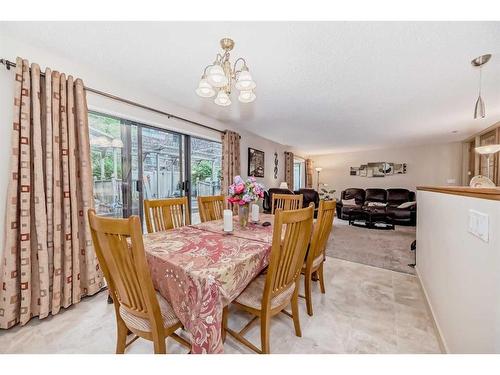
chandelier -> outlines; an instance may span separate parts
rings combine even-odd
[[[245,59],[239,58],[231,65],[229,52],[234,48],[234,41],[229,38],[224,38],[219,42],[223,50],[222,54],[218,53],[214,62],[205,68],[197,89],[195,91],[200,97],[209,98],[215,96],[214,103],[221,106],[229,106],[231,103],[230,95],[233,82],[235,87],[239,92],[238,100],[243,103],[252,103],[256,98],[254,91],[256,84],[253,80],[246,63]],[[236,66],[240,63],[239,70]]]

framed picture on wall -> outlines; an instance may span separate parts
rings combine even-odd
[[[367,177],[367,165],[365,164],[361,165],[360,164],[359,171],[359,176],[363,177]]]
[[[248,176],[259,177],[264,178],[264,160],[265,152],[251,148],[248,148]]]

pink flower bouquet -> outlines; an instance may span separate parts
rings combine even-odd
[[[255,177],[250,177],[245,181],[239,176],[234,177],[234,183],[229,186],[228,191],[228,201],[233,204],[237,204],[241,206],[246,205],[259,199],[264,197],[264,188],[262,184],[257,183]]]

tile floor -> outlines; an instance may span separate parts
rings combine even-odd
[[[328,257],[325,270],[326,282],[326,295],[320,294],[318,285],[314,285],[314,317],[306,315],[305,304],[301,299],[300,317],[302,330],[302,338],[294,336],[293,321],[282,313],[271,321],[271,353],[440,353],[440,347],[417,280],[414,276]],[[115,322],[113,306],[106,303],[107,293],[102,292],[59,314],[41,321],[34,317],[25,327],[16,327],[7,331],[0,331],[0,353],[115,353]],[[139,339],[129,347],[127,353],[152,353],[152,343]],[[231,308],[229,326],[238,329],[244,325],[248,316]],[[252,352],[228,336],[225,346],[225,353],[248,353]],[[259,325],[255,324],[246,337],[260,347]],[[187,350],[168,338],[167,349],[170,353],[183,353]]]

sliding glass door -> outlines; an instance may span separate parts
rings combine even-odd
[[[94,114],[89,114],[89,125],[91,152],[92,171],[94,186],[94,202],[96,211],[100,215],[112,217],[122,217],[125,203],[123,193],[123,156],[122,125],[121,120],[111,117],[107,117]]]
[[[97,214],[113,217],[127,217],[131,215],[138,215],[144,218],[143,207],[143,200],[185,196],[189,197],[193,223],[199,220],[197,195],[213,195],[220,194],[220,177],[222,152],[221,143],[165,130],[110,116],[91,112],[89,116],[89,125],[94,185],[94,198]]]
[[[190,194],[192,213],[192,222],[196,223],[200,222],[197,200],[197,196],[218,195],[221,193],[221,171],[222,149],[221,143],[195,137],[190,137],[189,151],[190,159],[190,172],[191,190]]]

